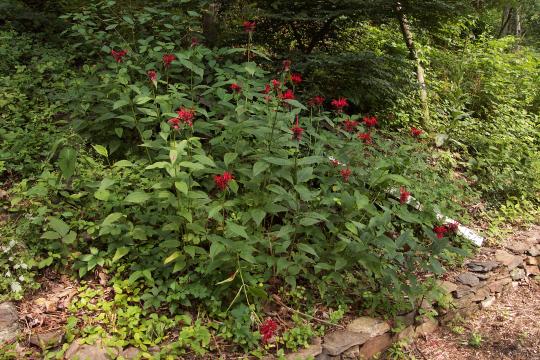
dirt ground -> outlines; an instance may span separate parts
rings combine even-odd
[[[410,358],[421,360],[540,360],[540,276],[528,278],[522,281],[511,290],[497,299],[492,306],[476,313],[466,319],[457,319],[447,326],[441,328],[436,332],[423,339],[418,339],[411,348],[409,354]],[[528,231],[517,234],[509,242],[532,236],[540,236],[540,227],[536,226]]]

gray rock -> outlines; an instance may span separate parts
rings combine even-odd
[[[457,290],[458,286],[455,283],[447,281],[437,281],[437,285],[447,292],[447,293],[451,293],[456,290]]]
[[[526,271],[528,275],[537,276],[535,275],[540,275],[540,270],[539,266],[535,265],[530,265],[532,266],[526,266]]]
[[[470,287],[461,285],[461,286],[457,287],[459,288],[453,292],[453,294],[454,298],[459,299],[463,298],[463,297],[473,293],[473,291]]]
[[[496,268],[500,265],[499,262],[495,261],[471,261],[466,265],[469,269],[470,271],[475,272],[488,272]]]
[[[433,319],[430,319],[416,327],[415,332],[417,336],[426,336],[436,331],[439,325],[437,320]]]
[[[526,252],[530,248],[531,244],[526,242],[515,242],[517,243],[512,243],[505,246],[506,248],[516,254],[522,254]]]
[[[366,333],[359,333],[346,330],[340,330],[327,334],[324,338],[323,349],[325,353],[331,356],[336,356],[342,353],[346,350],[356,345],[360,345],[364,343],[372,337]]]
[[[370,359],[380,353],[384,352],[392,343],[392,336],[388,333],[384,334],[376,337],[370,340],[363,345],[360,349],[360,354],[359,359]]]
[[[140,351],[140,350],[132,346],[130,346],[122,351],[120,354],[120,356],[127,360],[137,359],[139,357]]]
[[[57,331],[53,331],[42,333],[36,334],[32,334],[29,339],[30,343],[43,349],[47,349],[55,347],[61,345],[64,335],[64,331],[60,330],[55,330]]]
[[[306,360],[311,359],[316,357],[322,353],[322,342],[320,338],[316,338],[308,347],[299,351],[298,352],[286,355],[286,360]]]
[[[535,257],[540,255],[540,245],[537,244],[528,249],[527,252],[529,255]]]
[[[345,360],[346,359],[358,359],[360,355],[360,347],[357,345],[352,347],[347,350],[341,355],[341,359]]]
[[[468,272],[464,272],[464,273],[459,274],[456,278],[457,281],[465,285],[474,286],[478,285],[480,282],[479,278],[472,273]]]
[[[348,331],[359,333],[366,333],[370,338],[381,335],[386,332],[390,330],[390,326],[387,322],[382,320],[369,317],[359,317],[351,322],[347,327]]]
[[[64,355],[65,360],[105,360],[116,359],[120,353],[119,349],[111,347],[104,346],[102,342],[99,340],[94,344],[83,344],[80,339],[72,343]]]
[[[529,257],[526,259],[526,263],[529,265],[539,265],[540,263],[539,258],[537,257]]]
[[[0,344],[5,343],[9,343],[15,340],[19,334],[18,313],[16,308],[14,304],[10,302],[0,303]]]
[[[520,268],[516,268],[512,270],[511,273],[512,280],[517,281],[522,279],[526,277],[526,275],[524,269]]]
[[[495,292],[499,293],[503,291],[504,286],[511,283],[512,281],[510,277],[505,277],[507,278],[502,278],[488,283],[487,286],[490,290],[491,292]]]

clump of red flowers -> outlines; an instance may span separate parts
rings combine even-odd
[[[435,233],[438,239],[442,239],[448,231],[448,230],[447,226],[444,225],[434,226],[433,230]]]
[[[254,21],[244,21],[242,25],[246,33],[251,33],[255,31],[256,26],[256,22]]]
[[[348,182],[349,180],[349,178],[352,173],[351,169],[347,167],[346,169],[342,169],[340,172],[343,180],[344,182]]]
[[[242,89],[243,88],[239,85],[235,83],[234,83],[229,86],[230,91],[236,93],[240,93]]]
[[[269,318],[268,317],[259,327],[259,332],[261,333],[262,337],[262,343],[266,343],[270,341],[274,335],[274,334],[277,329],[278,325],[273,319]]]
[[[448,231],[448,232],[453,233],[457,233],[459,227],[459,223],[458,223],[454,221],[454,222],[447,223],[445,226],[447,227]]]
[[[226,190],[229,186],[229,182],[233,180],[234,176],[230,172],[226,171],[221,175],[215,175],[214,178],[214,182],[217,187],[222,191]]]
[[[127,56],[128,51],[126,50],[114,51],[116,50],[111,50],[111,54],[117,63],[121,63],[123,60],[123,58],[126,54]]]
[[[292,75],[291,73],[291,80],[293,84],[298,85],[303,81],[301,74],[297,73],[293,73]]]
[[[345,130],[348,132],[354,132],[359,123],[357,122],[359,121],[353,121],[349,119],[348,119],[344,121]]]
[[[363,120],[364,124],[369,127],[373,127],[377,125],[378,123],[378,121],[376,117],[375,116],[369,117],[367,116],[363,118]]]
[[[271,92],[271,88],[269,84],[265,84],[265,87],[263,91],[261,92],[264,94],[269,94]]]
[[[413,127],[409,130],[411,131],[411,135],[414,137],[418,137],[423,134],[423,131],[420,129]]]
[[[349,105],[347,99],[343,98],[339,98],[331,101],[331,105],[339,112],[340,112],[346,107]]]
[[[294,100],[295,98],[294,92],[291,89],[287,89],[285,92],[279,95],[279,98],[283,100]]]
[[[340,163],[339,161],[335,159],[331,159],[330,162],[331,160],[331,164],[335,167],[337,167]]]
[[[296,117],[296,121],[295,125],[291,128],[292,133],[293,131],[293,135],[292,139],[297,141],[301,141],[302,135],[304,131],[304,129],[299,126],[298,114]]]
[[[157,72],[154,70],[149,70],[147,73],[149,80],[155,85],[153,86],[157,86]]]
[[[181,108],[175,112],[179,115],[177,117],[169,119],[168,122],[173,128],[173,129],[178,130],[181,123],[183,123],[191,127],[193,126],[193,120],[195,116],[195,114],[193,110],[184,108]]]
[[[277,89],[279,88],[281,84],[279,80],[275,79],[272,79],[271,82],[274,88]]]
[[[409,191],[407,191],[405,187],[401,187],[400,190],[400,203],[403,204],[407,203],[409,201],[410,195],[411,195]]]
[[[325,99],[324,97],[318,95],[316,96],[315,96],[308,101],[308,105],[313,106],[320,106],[324,103]]]
[[[357,136],[357,138],[361,140],[366,144],[371,144],[372,142],[372,138],[370,133],[359,133]]]
[[[168,68],[172,62],[172,61],[176,60],[176,56],[173,54],[164,54],[162,57],[163,62],[165,67]]]

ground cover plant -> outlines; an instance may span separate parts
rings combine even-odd
[[[344,97],[334,85],[328,94],[319,81],[329,75],[325,66],[314,72],[308,69],[329,59],[276,58],[271,48],[260,45],[257,22],[248,17],[234,22],[237,32],[231,42],[209,47],[202,24],[208,15],[186,0],[180,5],[168,1],[129,5],[106,0],[65,12],[61,18],[70,47],[60,52],[58,45],[36,46],[34,37],[11,30],[1,31],[2,70],[0,171],[4,189],[1,193],[3,215],[0,270],[7,275],[0,283],[3,298],[19,298],[36,286],[35,276],[41,269],[54,268],[80,279],[80,292],[69,307],[70,316],[66,321],[66,339],[86,338],[90,341],[103,337],[116,346],[133,345],[145,351],[160,345],[161,356],[201,356],[226,348],[232,353],[261,357],[267,353],[281,354],[299,349],[349,313],[377,313],[389,317],[416,309],[425,297],[438,298],[435,281],[472,251],[471,245],[456,234],[457,223],[444,224],[435,216],[438,211],[464,222],[471,220],[464,205],[495,193],[498,201],[517,199],[519,204],[535,204],[537,161],[534,136],[520,136],[518,144],[509,134],[523,134],[535,128],[537,100],[532,94],[526,98],[527,111],[502,130],[499,120],[516,115],[521,88],[533,89],[534,77],[522,78],[509,100],[498,93],[492,77],[485,81],[492,93],[468,90],[469,100],[455,99],[447,87],[460,79],[439,78],[433,83],[440,88],[432,106],[442,111],[432,119],[438,132],[420,128],[422,111],[413,99],[393,97],[377,108],[375,96]],[[503,69],[512,56],[495,63],[484,61],[479,54],[494,43],[480,43],[466,71],[492,66]],[[499,74],[505,81],[535,67],[531,49],[528,60],[510,73]],[[271,310],[285,303],[297,311],[281,319]],[[388,27],[369,39],[372,50],[378,46]],[[480,132],[491,129],[499,135],[496,146]],[[434,51],[435,62],[452,63],[445,53]],[[408,81],[400,66],[394,79],[401,84]],[[463,114],[471,108],[485,124]],[[68,344],[46,356],[60,357]],[[455,177],[456,171],[475,175],[466,179]],[[496,165],[502,173],[489,171]],[[348,81],[342,90],[350,92]]]

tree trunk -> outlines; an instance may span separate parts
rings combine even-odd
[[[428,96],[425,80],[425,71],[419,59],[408,20],[403,8],[402,2],[398,1],[396,3],[396,10],[402,34],[407,47],[409,51],[409,57],[415,62],[417,79],[419,87],[420,97],[422,105],[423,113],[422,126],[427,129],[430,117],[429,111]]]
[[[216,2],[211,2],[208,7],[203,13],[202,20],[202,27],[203,33],[205,40],[205,45],[210,48],[211,48],[217,45],[218,36],[219,30],[219,23],[217,18],[218,14],[219,4]]]

